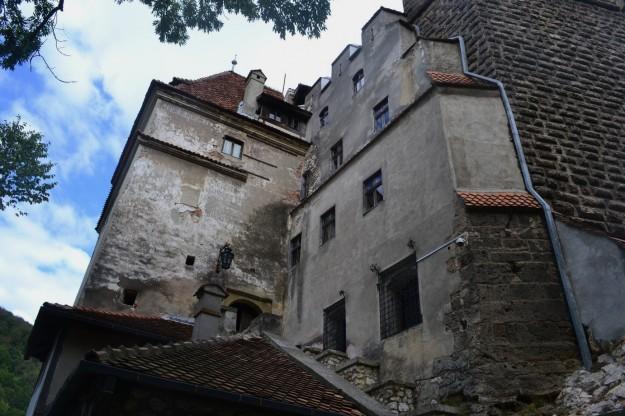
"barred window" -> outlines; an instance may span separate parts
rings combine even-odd
[[[298,265],[300,261],[301,249],[301,233],[291,239],[290,244],[290,267],[294,267]]]
[[[374,120],[374,127],[375,131],[379,131],[383,129],[390,121],[390,116],[388,102],[388,96],[379,103],[373,108]]]
[[[321,243],[323,244],[335,237],[335,209],[336,208],[332,207],[321,216]]]
[[[384,191],[383,186],[382,175],[381,170],[379,170],[363,182],[363,199],[364,211],[365,213],[376,207],[379,203],[383,201],[384,197]]]
[[[380,314],[381,336],[383,339],[389,337],[421,323],[422,317],[420,308],[419,289],[417,268],[415,255],[411,255],[385,271],[381,273],[379,285]]]
[[[330,349],[345,352],[346,350],[346,329],[345,306],[345,300],[342,299],[324,310],[323,333],[323,350]]]
[[[333,168],[335,170],[339,168],[343,163],[343,151],[342,140],[339,140],[331,149],[331,156]]]

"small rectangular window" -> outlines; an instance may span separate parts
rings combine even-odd
[[[240,159],[242,157],[242,153],[243,143],[229,137],[225,137],[222,148],[222,153],[233,156]]]
[[[381,337],[386,338],[422,323],[422,318],[420,305],[418,275],[415,255],[413,254],[387,270],[382,272],[378,286],[379,291],[380,313]]]
[[[335,237],[335,209],[336,208],[332,207],[321,216],[321,243],[323,244]]]
[[[308,197],[309,193],[310,193],[311,177],[311,172],[307,170],[302,174],[301,183],[300,195],[300,199],[303,200]]]
[[[319,118],[321,127],[323,127],[327,125],[329,121],[329,111],[328,107],[324,107],[326,108],[322,109],[319,115]]]
[[[339,168],[343,163],[343,153],[342,140],[339,140],[331,149],[331,156],[333,168],[335,170]]]
[[[376,207],[381,202],[384,200],[384,192],[381,169],[363,182],[363,204],[365,213]]]
[[[388,97],[385,97],[380,103],[375,106],[373,110],[374,118],[374,125],[375,131],[379,131],[383,129],[390,121],[390,116],[388,102]]]
[[[290,267],[294,267],[298,265],[300,261],[301,249],[301,234],[299,234],[290,240],[290,251],[289,255],[290,259]]]
[[[323,331],[323,349],[325,350],[330,349],[345,352],[346,350],[346,325],[345,300],[342,299],[324,310]]]
[[[365,79],[364,76],[364,72],[361,68],[354,76],[352,80],[353,80],[353,90],[354,94],[356,94],[363,88]]]
[[[123,303],[130,306],[134,306],[136,302],[137,294],[138,296],[138,291],[131,289],[123,289],[122,298]]]

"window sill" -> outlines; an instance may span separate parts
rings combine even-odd
[[[363,217],[365,216],[376,209],[377,208],[384,205],[384,201],[385,200],[381,201],[376,205],[373,207],[363,211]]]

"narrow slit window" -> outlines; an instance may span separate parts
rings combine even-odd
[[[324,350],[330,349],[345,352],[347,347],[346,338],[346,323],[345,300],[342,299],[324,310],[323,345]]]
[[[296,267],[300,263],[301,249],[301,233],[291,239],[290,246],[290,267]]]
[[[335,237],[335,224],[336,220],[335,215],[335,209],[336,208],[332,207],[321,216],[321,243],[323,244]]]
[[[379,170],[363,182],[363,198],[364,212],[366,213],[374,208],[380,204],[384,199],[384,190],[383,185],[382,174],[381,170]]]
[[[354,76],[352,80],[353,80],[353,90],[354,94],[356,94],[363,88],[365,80],[364,73],[364,72],[361,68]]]
[[[195,256],[192,256],[190,255],[186,257],[185,265],[188,266],[193,266],[195,262]]]
[[[222,153],[232,156],[239,159],[242,157],[242,153],[243,143],[229,137],[225,137],[223,143],[222,149]]]
[[[311,179],[311,172],[307,170],[302,174],[301,183],[300,195],[300,199],[303,200],[308,197],[309,193],[310,193]]]
[[[343,151],[342,140],[339,140],[331,149],[331,155],[332,165],[334,170],[338,169],[343,163]]]
[[[379,131],[383,129],[390,121],[390,117],[388,101],[388,96],[375,106],[373,110],[374,120],[374,127],[375,131]]]
[[[420,300],[418,276],[415,256],[412,255],[382,273],[378,287],[379,291],[381,336],[383,339],[391,336],[418,325],[422,322],[422,316],[420,306]]]

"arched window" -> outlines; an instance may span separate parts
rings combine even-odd
[[[240,301],[236,301],[229,305],[237,310],[236,328],[236,332],[240,332],[248,328],[250,324],[255,318],[261,314],[261,311],[258,307],[247,302]]]

